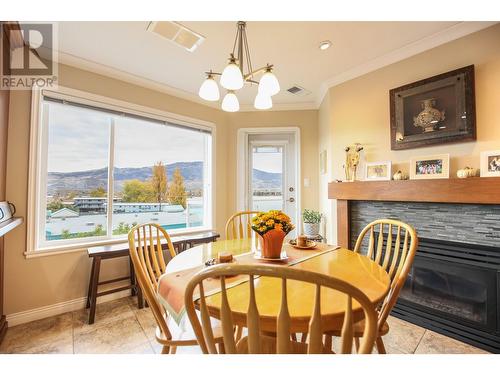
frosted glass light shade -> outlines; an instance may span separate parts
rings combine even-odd
[[[272,108],[272,101],[271,97],[266,95],[262,94],[259,93],[256,97],[254,103],[254,107],[257,109],[263,110]]]
[[[217,84],[215,80],[211,77],[208,77],[203,83],[200,88],[199,91],[199,96],[203,99],[209,101],[218,101],[220,97],[219,89]]]
[[[272,72],[268,71],[262,76],[262,77],[259,83],[258,89],[258,93],[261,94],[268,96],[272,96],[276,94],[280,91],[280,86],[278,81],[276,77]]]
[[[233,92],[228,92],[225,96],[222,102],[222,109],[227,112],[234,112],[238,111],[240,107],[239,104],[238,98],[236,96]]]
[[[241,71],[239,67],[234,62],[230,62],[226,67],[223,72],[220,81],[221,86],[229,90],[238,90],[242,88],[244,84],[243,76]]]

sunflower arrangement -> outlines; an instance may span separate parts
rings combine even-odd
[[[279,210],[271,210],[267,212],[261,212],[252,218],[252,229],[257,232],[261,236],[270,231],[274,229],[281,230],[287,234],[294,229],[294,225],[292,224],[289,216]]]

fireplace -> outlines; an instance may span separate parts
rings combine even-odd
[[[500,248],[421,238],[419,247],[412,268],[392,314],[400,318],[496,353],[500,353]]]
[[[449,204],[413,202],[390,202],[356,201],[350,205],[350,236],[352,249],[360,231],[370,222],[380,217],[393,218],[409,223],[416,228],[419,239],[419,245],[412,268],[392,314],[402,319],[490,351],[500,353],[500,224],[500,205]]]
[[[500,194],[500,178],[479,178],[396,181],[379,181],[343,183],[330,182],[328,186],[328,197],[337,201],[337,243],[344,247],[352,247],[359,233],[366,224],[378,218],[394,218],[410,224],[416,229],[420,241],[413,267],[393,313],[400,318],[490,351],[500,354]]]

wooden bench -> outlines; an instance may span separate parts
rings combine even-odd
[[[144,302],[141,291],[136,282],[134,271],[131,261],[129,262],[130,266],[130,275],[115,279],[99,281],[101,261],[103,260],[124,257],[129,257],[128,241],[118,244],[98,246],[88,248],[88,255],[92,260],[92,265],[87,297],[86,308],[90,308],[89,315],[88,324],[93,324],[95,320],[95,316],[97,297],[121,291],[130,289],[133,296],[137,295],[138,301],[138,308],[144,308]],[[204,243],[216,241],[220,236],[217,232],[209,231],[183,236],[170,237],[177,253],[179,253],[191,247]],[[130,280],[128,285],[106,290],[99,292],[99,286],[125,280]],[[165,250],[167,245],[163,244]]]

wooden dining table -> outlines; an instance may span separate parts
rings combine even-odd
[[[173,309],[167,304],[173,293],[181,293],[185,283],[189,280],[188,276],[203,268],[206,261],[216,257],[221,251],[233,254],[235,262],[243,264],[254,263],[272,264],[325,274],[348,282],[360,289],[376,305],[381,302],[388,293],[390,282],[388,274],[376,263],[365,256],[344,248],[325,244],[318,244],[315,250],[297,250],[287,243],[284,246],[284,251],[289,253],[293,261],[266,261],[254,259],[253,255],[257,250],[256,240],[225,240],[193,247],[177,255],[167,264],[165,277],[160,279],[159,298],[169,312]],[[287,284],[289,310],[291,318],[291,332],[307,332],[313,306],[315,286],[307,283],[290,280]],[[268,332],[276,332],[276,318],[280,309],[281,281],[275,278],[259,277],[254,284],[258,309],[261,316],[261,328]],[[341,292],[323,288],[321,299],[322,327],[325,331],[337,329],[342,324],[345,311],[346,299]],[[249,290],[247,279],[241,279],[228,289],[228,298],[233,314],[234,325],[246,327],[246,313],[248,308]],[[207,306],[211,315],[215,318],[219,318],[221,295],[217,289],[207,296]],[[363,319],[363,312],[359,304],[353,302],[353,319],[358,320]]]

